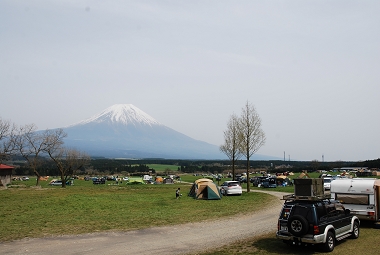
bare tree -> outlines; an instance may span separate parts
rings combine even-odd
[[[241,135],[242,141],[240,149],[242,153],[246,158],[247,162],[247,167],[246,171],[247,177],[247,192],[250,192],[250,187],[249,183],[250,177],[249,178],[250,161],[250,157],[259,150],[260,147],[265,144],[266,139],[265,134],[261,127],[261,119],[256,111],[255,107],[247,101],[246,105],[242,109],[242,113],[239,119]]]
[[[67,183],[78,170],[83,168],[89,161],[90,157],[86,154],[74,149],[70,149],[59,147],[52,146],[47,148],[47,152],[49,156],[53,161],[56,165],[60,173],[62,184],[62,188],[65,188]]]
[[[4,160],[9,158],[14,152],[15,150],[15,137],[17,128],[15,124],[13,124],[9,121],[4,120],[0,118],[0,163]]]
[[[37,186],[39,185],[39,181],[41,176],[39,172],[38,167],[41,165],[42,157],[46,152],[48,148],[53,147],[60,147],[63,143],[63,138],[67,136],[62,129],[51,130],[47,130],[43,132],[38,132],[37,127],[33,124],[23,126],[19,129],[19,133],[16,140],[16,145],[19,152],[23,158],[27,161],[29,166],[33,171],[37,178],[36,185]]]
[[[232,166],[232,170],[233,180],[235,180],[235,166],[236,162],[241,156],[242,155],[240,151],[241,143],[241,134],[239,126],[239,120],[236,114],[232,114],[227,124],[227,128],[224,132],[224,144],[220,146],[220,151],[221,151],[228,157],[231,162]]]
[[[40,164],[40,156],[43,152],[43,138],[41,134],[36,133],[37,127],[33,124],[20,127],[18,137],[17,135],[16,145],[21,156],[27,161],[29,166],[33,171],[37,178],[36,185],[37,186],[39,185],[40,175],[38,171],[38,167]]]

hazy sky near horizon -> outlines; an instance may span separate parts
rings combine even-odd
[[[40,0],[1,0],[0,5],[0,82],[1,89],[0,117],[20,125],[34,123],[41,129],[63,127],[87,119],[114,104],[133,104],[163,124],[193,138],[217,145],[223,144],[223,132],[232,113],[239,114],[247,101],[254,104],[260,116],[267,139],[266,144],[256,153],[282,158],[294,160],[322,160],[322,154],[325,161],[378,159],[380,155],[380,1],[319,0],[257,1],[121,1],[69,0],[54,1]]]

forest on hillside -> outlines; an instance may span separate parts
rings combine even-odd
[[[151,168],[147,165],[157,164],[177,166],[177,173],[210,173],[214,174],[227,172],[231,170],[230,162],[226,160],[221,161],[199,160],[182,160],[160,159],[141,159],[137,160],[125,159],[113,159],[100,158],[96,159],[91,159],[88,164],[77,171],[76,174],[81,175],[98,175],[102,174],[106,175],[111,174],[111,175],[123,173],[127,173],[131,175],[143,173],[155,173],[156,169]],[[348,162],[342,161],[330,162],[308,161],[283,161],[279,160],[267,161],[250,161],[252,172],[265,170],[270,173],[283,172],[289,171],[296,172],[300,172],[305,171],[312,172],[320,170],[324,170],[329,171],[335,168],[350,167],[366,167],[372,169],[380,169],[380,159],[371,160],[356,162]],[[56,165],[51,161],[46,159],[41,161],[39,168],[41,175],[55,176],[59,174]],[[25,161],[19,160],[15,160],[8,163],[16,166],[13,175],[33,175],[33,172]],[[243,171],[246,167],[246,160],[239,160],[236,169]],[[168,169],[168,172],[173,172],[173,170]]]

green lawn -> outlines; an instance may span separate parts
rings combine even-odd
[[[103,231],[136,229],[171,224],[178,224],[218,218],[261,209],[271,203],[274,198],[266,194],[258,193],[245,193],[241,196],[225,197],[221,200],[210,201],[196,200],[186,196],[192,183],[202,176],[181,175],[182,183],[171,185],[152,185],[144,184],[136,185],[116,184],[112,181],[107,181],[105,185],[93,185],[91,181],[75,180],[74,186],[70,186],[65,189],[48,186],[48,182],[42,180],[40,189],[35,187],[35,177],[28,181],[21,181],[13,182],[14,186],[5,190],[0,190],[0,200],[3,204],[0,208],[1,229],[0,234],[0,242],[19,239],[27,237],[40,237],[56,235],[88,233]],[[315,250],[292,249],[276,240],[273,234],[266,236],[242,241],[224,248],[222,254],[314,254]],[[366,240],[363,245],[358,245],[359,254],[377,253],[380,244],[373,239],[378,236],[379,230],[368,227],[362,229],[361,237],[357,240]],[[355,240],[346,240],[336,247],[335,254],[353,254],[358,244]],[[280,187],[268,190],[274,191],[293,192],[293,187]],[[175,190],[180,186],[183,195],[180,200],[175,200]],[[219,250],[204,254],[221,254]],[[365,253],[367,244],[369,253]],[[343,253],[346,249],[349,253]],[[239,209],[244,208],[244,212]]]
[[[221,200],[208,201],[204,200],[195,200],[187,195],[191,185],[183,183],[179,184],[155,185],[149,184],[129,185],[123,184],[117,185],[111,181],[107,181],[105,185],[93,185],[91,181],[75,180],[74,185],[66,188],[48,186],[46,182],[41,182],[41,188],[35,188],[35,179],[24,182],[13,182],[27,186],[23,187],[14,187],[4,190],[0,190],[0,200],[3,204],[0,208],[1,229],[0,234],[0,241],[14,240],[29,237],[39,237],[55,235],[86,233],[113,230],[127,230],[190,222],[195,222],[208,219],[213,219],[243,213],[240,208],[250,211],[258,210],[269,204],[273,198],[267,194],[255,193],[245,193],[241,196],[225,197]],[[179,200],[175,200],[175,190],[180,186],[183,195]]]
[[[157,173],[162,172],[164,172],[168,170],[171,171],[178,171],[178,167],[180,166],[174,165],[157,164],[147,164],[148,167],[154,169]]]

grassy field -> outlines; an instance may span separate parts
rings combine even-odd
[[[35,179],[22,182],[14,182],[15,186],[6,190],[0,190],[0,200],[3,204],[0,208],[1,229],[0,234],[0,242],[14,240],[29,237],[36,237],[118,230],[120,231],[172,224],[178,224],[235,215],[241,213],[240,208],[249,206],[250,211],[259,210],[271,203],[273,197],[260,193],[245,193],[241,196],[235,197],[225,197],[221,200],[213,201],[195,200],[187,196],[191,183],[202,177],[190,175],[181,176],[182,182],[172,185],[128,185],[124,183],[117,185],[111,181],[104,185],[93,185],[91,181],[75,180],[74,186],[70,186],[65,189],[48,186],[48,182],[41,182],[41,188],[35,188]],[[224,254],[324,254],[313,247],[290,247],[275,238],[275,232],[271,234],[254,238],[242,240],[231,245],[225,246],[221,245],[220,249],[213,250],[202,253],[203,255]],[[361,235],[357,241],[349,239],[339,242],[333,253],[338,255],[377,254],[380,247],[378,240],[380,230],[372,228],[369,224],[363,223],[361,229]],[[274,191],[293,192],[293,187],[280,187],[268,190]],[[183,195],[179,200],[174,199],[175,189],[181,187]],[[319,177],[315,174],[310,174],[311,177]],[[247,184],[243,184],[244,189]]]
[[[245,193],[241,196],[236,197],[226,197],[221,200],[208,201],[202,200],[195,200],[187,195],[191,185],[185,183],[170,185],[153,185],[149,184],[129,185],[124,184],[116,185],[112,181],[104,185],[93,185],[91,181],[75,180],[74,185],[64,188],[47,186],[47,182],[41,182],[41,188],[35,188],[35,179],[23,182],[14,182],[14,184],[21,184],[26,186],[14,186],[5,190],[0,190],[0,200],[3,204],[0,208],[1,229],[0,234],[0,241],[5,241],[19,239],[27,237],[41,237],[55,235],[87,233],[94,232],[116,230],[127,230],[190,222],[195,222],[208,219],[213,219],[243,213],[239,208],[251,211],[258,210],[271,203],[272,196],[259,193]],[[180,186],[183,196],[179,199],[175,200],[175,190]]]
[[[178,171],[178,167],[180,167],[176,165],[172,165],[156,164],[148,164],[147,166],[150,168],[154,169],[155,171],[159,173],[162,172],[169,170],[170,171]]]

